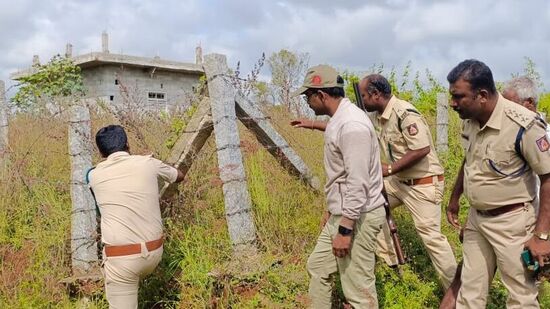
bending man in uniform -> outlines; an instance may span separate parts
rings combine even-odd
[[[150,156],[130,155],[127,136],[123,128],[117,125],[110,125],[99,130],[96,135],[96,144],[104,160],[89,172],[89,182],[101,214],[101,232],[104,245],[103,266],[106,294],[110,308],[137,308],[139,280],[152,272],[160,262],[163,251],[163,228],[159,204],[158,178],[171,183],[182,181],[185,176],[182,172]]]
[[[382,193],[382,175],[379,150],[374,129],[366,114],[344,97],[344,81],[332,67],[321,65],[308,69],[303,85],[296,93],[304,95],[309,106],[318,115],[327,115],[331,117],[325,131],[324,159],[327,182],[325,186],[327,209],[324,216],[323,228],[316,245],[307,262],[307,268],[311,278],[309,288],[311,307],[316,309],[331,308],[332,275],[339,272],[343,291],[348,302],[355,308],[378,308],[374,269],[375,261],[376,237],[385,221],[384,200]]]
[[[464,193],[470,204],[470,209],[464,231],[463,249],[464,261],[461,279],[462,285],[458,293],[457,308],[485,308],[489,288],[497,266],[500,271],[503,283],[509,292],[507,308],[538,308],[536,282],[521,262],[520,254],[526,246],[542,266],[550,255],[550,243],[547,238],[550,226],[550,143],[545,131],[545,124],[537,119],[536,114],[500,96],[496,90],[491,71],[484,63],[476,60],[465,60],[456,66],[447,76],[450,86],[451,106],[464,121],[463,138],[468,142],[465,158],[456,180],[447,211],[448,220],[455,228],[460,228],[458,217],[460,195]],[[535,173],[541,178],[540,200],[540,211],[537,217],[531,203],[535,197]]]

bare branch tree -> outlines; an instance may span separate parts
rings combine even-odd
[[[297,53],[284,49],[283,49],[278,52],[273,54],[269,57],[268,62],[272,75],[272,84],[274,92],[274,96],[279,102],[287,107],[289,111],[298,112],[298,114],[300,109],[298,105],[300,102],[300,98],[292,98],[291,95],[294,90],[298,88],[302,81],[304,73],[308,66],[309,62],[309,53]]]
[[[229,76],[231,83],[243,96],[248,97],[254,92],[260,72],[265,62],[265,53],[262,53],[262,55],[255,64],[251,72],[247,74],[247,78],[242,78],[240,75],[240,61],[237,62],[236,68],[233,74]]]

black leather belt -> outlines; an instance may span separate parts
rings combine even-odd
[[[498,216],[518,209],[524,207],[525,203],[515,203],[517,204],[512,204],[488,210],[476,210],[478,214],[483,216],[492,217]]]

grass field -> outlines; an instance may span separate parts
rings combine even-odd
[[[180,193],[172,200],[163,202],[167,240],[163,260],[156,272],[142,283],[139,304],[145,308],[299,308],[307,306],[308,276],[305,269],[306,260],[320,231],[319,220],[324,207],[324,196],[313,191],[283,170],[274,159],[245,128],[241,126],[241,144],[253,206],[253,214],[258,233],[259,271],[241,275],[224,272],[224,265],[231,259],[231,245],[227,233],[221,184],[217,174],[216,154],[213,140],[209,139],[180,188]],[[70,163],[67,148],[67,126],[64,119],[23,115],[19,115],[10,121],[11,162],[5,179],[0,186],[0,308],[73,308],[83,304],[58,281],[70,275],[70,220],[71,206],[69,190]],[[436,308],[443,292],[407,211],[399,207],[395,212],[404,248],[413,261],[402,268],[402,276],[379,262],[376,270],[380,307],[385,308]],[[274,108],[269,111],[273,124],[323,181],[322,147],[323,139],[322,133],[295,129],[288,125],[290,117],[283,109]],[[135,120],[135,129],[129,130],[132,152],[139,154],[152,153],[164,160],[170,151],[165,144],[166,139],[173,139],[172,118],[165,117],[161,119]],[[449,191],[462,159],[462,150],[459,139],[459,121],[453,113],[450,125],[450,152],[439,155],[446,169],[446,188],[443,208],[448,200]],[[491,291],[489,308],[504,308],[506,293],[501,281],[495,280]],[[91,295],[86,306],[93,308],[108,308],[101,290],[90,287],[80,292]],[[443,228],[460,260],[461,250],[456,232],[443,220]],[[109,117],[93,115],[93,132],[103,125],[115,121]],[[336,283],[334,308],[340,308],[342,297]],[[543,287],[542,306],[550,309],[550,297]],[[137,139],[136,129],[144,136]],[[466,207],[461,212],[464,219]]]

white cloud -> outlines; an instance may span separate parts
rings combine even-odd
[[[550,3],[543,0],[518,1],[508,0],[451,1],[403,0],[370,1],[354,0],[342,2],[323,0],[298,0],[294,1],[244,0],[231,1],[215,0],[178,0],[107,1],[61,0],[49,3],[36,0],[7,1],[0,0],[0,66],[0,79],[6,80],[12,70],[30,65],[33,54],[39,54],[43,63],[56,53],[63,53],[66,42],[72,42],[75,55],[101,50],[101,31],[106,30],[110,33],[110,52],[146,56],[158,55],[167,59],[193,62],[195,46],[201,42],[205,54],[212,52],[227,54],[229,66],[234,66],[240,59],[243,72],[251,68],[264,51],[267,56],[283,48],[310,53],[310,64],[329,63],[341,69],[364,71],[376,63],[383,63],[387,67],[402,67],[410,60],[417,71],[428,68],[443,82],[448,71],[462,59],[477,58],[486,62],[493,70],[496,79],[503,80],[509,78],[510,74],[522,70],[525,55],[534,60],[548,88],[550,88]]]

